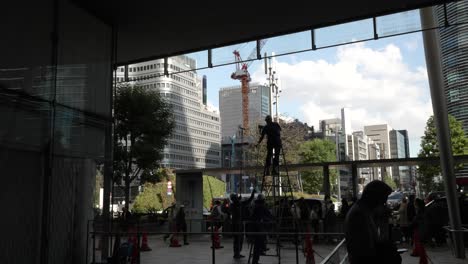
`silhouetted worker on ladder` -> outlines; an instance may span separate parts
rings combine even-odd
[[[278,174],[279,161],[280,151],[282,146],[281,135],[281,128],[277,122],[272,122],[272,118],[269,114],[265,119],[267,124],[262,129],[261,136],[259,140],[257,146],[261,143],[265,135],[267,135],[267,153],[265,165],[265,169],[264,174],[268,174],[270,169],[272,156],[273,158],[273,164],[272,175]],[[274,151],[274,157],[273,154],[273,149]]]

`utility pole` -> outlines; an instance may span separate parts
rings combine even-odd
[[[274,98],[274,102],[273,103],[275,106],[275,121],[279,123],[279,119],[278,108],[279,102],[278,100],[280,91],[278,85],[278,79],[276,76],[276,72],[272,67],[272,61],[271,63],[272,58],[268,58],[268,67],[265,73],[268,74],[268,79],[267,77],[269,88],[270,86],[270,91]],[[265,54],[265,59],[266,57],[266,52]],[[270,114],[271,112],[271,107],[270,109]]]

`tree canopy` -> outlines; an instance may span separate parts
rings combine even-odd
[[[299,154],[301,158],[301,162],[308,163],[312,163],[329,162],[336,161],[336,154],[335,143],[329,140],[317,139],[313,140],[304,142],[299,149]],[[307,171],[302,173],[303,188],[305,192],[310,193],[320,193],[323,189],[323,170],[313,170],[311,171]],[[336,188],[337,172],[335,169],[330,170],[330,175],[331,191],[334,192]]]
[[[427,121],[424,135],[421,139],[421,149],[417,157],[438,157],[440,154],[437,139],[436,129],[433,116],[431,116]],[[436,179],[440,174],[441,170],[439,165],[433,165],[425,164],[420,166],[419,167],[418,172],[419,176],[417,178],[419,184],[422,190],[427,193],[431,191],[443,189],[443,185],[439,183]],[[451,142],[453,155],[459,155],[468,154],[468,140],[463,130],[462,123],[456,120],[453,116],[449,115],[448,118],[451,137]],[[461,165],[456,165],[455,171],[461,167]]]
[[[119,185],[124,180],[126,207],[129,203],[129,191],[130,183],[145,170],[150,171],[157,167],[159,162],[162,158],[163,149],[174,128],[174,122],[171,108],[168,102],[161,98],[158,91],[145,89],[137,85],[134,86],[127,84],[117,87],[117,92],[115,98],[114,116],[115,120],[114,135],[114,181]]]

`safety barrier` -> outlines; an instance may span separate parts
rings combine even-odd
[[[191,245],[195,244],[199,247],[206,248],[206,252],[200,252],[205,258],[211,255],[209,259],[204,259],[205,262],[216,263],[216,257],[221,258],[225,258],[227,253],[231,258],[232,246],[232,240],[227,238],[236,235],[241,235],[247,238],[244,247],[247,248],[247,244],[251,242],[250,238],[259,235],[267,235],[272,243],[272,245],[276,243],[277,236],[284,238],[282,241],[281,250],[287,252],[280,257],[287,258],[287,263],[307,263],[307,251],[314,252],[316,259],[320,259],[330,251],[331,236],[335,239],[344,237],[343,233],[313,233],[295,231],[289,232],[250,232],[246,230],[243,232],[220,231],[219,228],[208,228],[209,231],[199,231],[187,230],[187,232],[178,232],[176,238],[180,240],[184,235],[189,235],[189,240]],[[88,247],[91,251],[87,255],[86,263],[99,263],[100,255],[103,248],[103,238],[107,238],[109,246],[108,250],[105,254],[109,256],[125,255],[127,263],[133,263],[137,264],[142,263],[141,258],[142,254],[151,254],[142,252],[150,244],[153,251],[165,252],[158,247],[170,248],[170,244],[163,242],[163,237],[173,235],[175,231],[169,231],[168,226],[155,226],[155,224],[138,222],[129,223],[122,225],[128,229],[122,230],[121,226],[118,226],[119,221],[113,221],[111,225],[113,227],[111,232],[105,232],[102,229],[102,223],[98,222],[90,221],[88,227],[89,228]],[[314,250],[311,243],[307,244],[308,238],[326,238],[327,244],[313,243]],[[224,223],[220,221],[197,220],[205,222],[202,224],[209,227],[216,225],[213,223]],[[183,257],[184,250],[170,257]],[[315,246],[323,247],[322,251],[316,253]],[[218,251],[227,245],[229,250]],[[110,259],[102,262],[104,263],[111,263]],[[149,244],[148,240],[153,240]],[[250,223],[246,220],[245,224]],[[191,221],[196,222],[193,218]],[[190,220],[186,220],[189,224]],[[306,247],[310,244],[310,248]]]

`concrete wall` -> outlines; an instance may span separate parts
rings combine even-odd
[[[198,232],[202,231],[203,209],[203,178],[201,172],[197,172],[195,173],[182,173],[176,175],[176,187],[175,194],[177,205],[183,204],[185,208],[188,230],[192,232]]]

